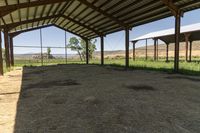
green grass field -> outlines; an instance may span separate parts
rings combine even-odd
[[[140,69],[158,71],[173,72],[173,67],[174,65],[173,60],[169,61],[170,62],[165,62],[165,59],[159,59],[159,61],[154,61],[150,59],[146,61],[145,59],[141,58],[134,61],[131,58],[130,61],[130,68],[137,69],[142,70]],[[200,75],[200,63],[199,58],[195,58],[193,62],[185,62],[184,59],[180,61],[180,73],[192,75]],[[30,66],[41,66],[41,60],[21,60],[17,59],[19,60],[15,60],[15,67]],[[125,59],[119,58],[117,59],[105,59],[105,65],[109,65],[121,67],[124,67],[125,61]],[[49,60],[45,60],[43,61],[43,65],[51,65],[62,64],[66,64],[66,60],[64,59],[51,59]],[[67,64],[85,64],[85,62],[84,61],[76,60],[72,59],[74,60],[69,60],[68,59]],[[90,64],[100,64],[100,60],[98,59],[94,60],[92,60],[91,59]],[[6,69],[3,70],[6,72]]]

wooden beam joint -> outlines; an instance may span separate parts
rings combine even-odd
[[[173,0],[160,0],[164,3],[162,4],[165,4],[175,17],[178,16],[183,16],[183,12],[181,11],[179,7],[176,6],[173,2]]]

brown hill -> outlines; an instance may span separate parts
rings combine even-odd
[[[111,57],[111,58],[119,56],[123,56],[124,58],[125,54],[125,51],[123,50],[119,50],[117,51],[106,51],[104,52],[105,56],[105,58]],[[200,43],[199,41],[197,42],[193,42],[192,55],[193,56],[200,56]],[[158,46],[159,52],[158,50],[159,57],[165,57],[166,55],[166,46],[165,44],[161,44]],[[145,57],[146,47],[140,47],[136,48],[136,56],[139,57]],[[154,47],[155,46],[151,45],[147,47],[148,51],[148,56],[152,56],[153,58],[154,52]],[[185,43],[180,43],[180,56],[185,56]],[[169,47],[169,57],[173,57],[174,55],[174,44],[170,44]],[[95,52],[95,57],[99,58],[100,56],[100,52],[98,51],[99,52]],[[130,57],[132,57],[133,51],[130,45]]]

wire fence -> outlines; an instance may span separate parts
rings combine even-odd
[[[35,66],[48,65],[65,64],[71,63],[69,64],[76,63],[84,63],[84,61],[82,60],[80,60],[79,56],[76,54],[68,54],[67,51],[68,51],[66,47],[60,47],[38,46],[14,46],[15,52],[16,53],[20,51],[26,51],[26,53],[14,54],[15,66],[20,66],[29,65]]]
[[[29,65],[36,66],[48,65],[65,64],[85,64],[85,60],[83,59],[81,60],[78,54],[69,54],[71,50],[66,47],[61,47],[41,46],[24,46],[17,45],[19,46],[14,46],[14,53],[18,53],[22,51],[24,53],[16,54],[14,56],[15,66],[25,66],[23,65],[31,66]],[[154,49],[152,48],[148,48],[147,51],[147,59],[146,57],[146,49],[144,48],[137,48],[135,51],[135,59],[138,60],[144,60],[146,59],[150,60],[154,60]],[[107,60],[112,62],[111,60],[125,59],[125,53],[123,50],[119,51],[105,51],[104,54],[104,58],[105,62]],[[166,61],[166,49],[162,47],[160,47],[157,54],[158,56],[158,60],[162,61]],[[100,53],[101,52],[97,51],[94,53],[94,57],[91,61],[91,63],[100,63]],[[169,51],[169,60],[173,61],[174,59],[174,51]],[[185,54],[184,52],[180,54],[180,60],[185,61]],[[134,50],[130,49],[130,59],[133,59],[133,51]],[[199,58],[192,57],[192,60],[197,61],[199,61]],[[50,51],[47,50],[50,49]]]

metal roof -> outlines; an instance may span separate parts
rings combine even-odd
[[[126,27],[132,27],[140,25],[167,17],[172,16],[172,14],[168,7],[164,4],[162,0],[0,0],[0,14],[1,18],[0,23],[0,28],[8,28],[10,33],[47,25],[53,25],[80,36],[80,37],[93,38],[122,30]],[[194,0],[173,0],[173,4],[178,7],[184,12],[199,8],[200,6],[200,1]]]
[[[174,36],[175,32],[174,28],[170,28],[172,29],[161,30],[163,31],[152,32],[145,35],[139,37],[132,40],[130,41],[134,42],[147,39],[152,39],[157,38],[161,40],[162,40],[167,43],[174,43],[175,39]],[[182,26],[181,28],[181,32],[180,41],[185,41],[185,39],[184,34],[189,33],[190,33],[190,40],[193,41],[200,40],[200,23],[195,23],[197,24],[186,25],[188,26]]]

